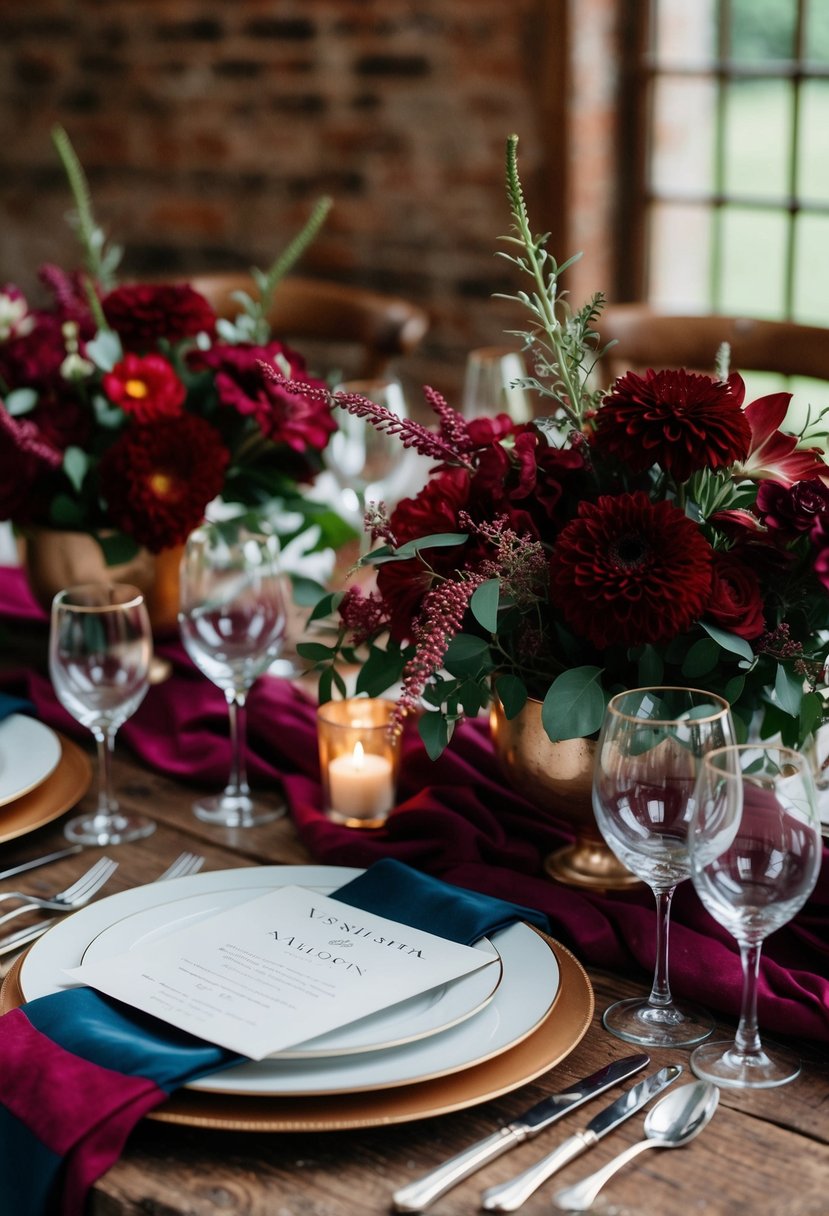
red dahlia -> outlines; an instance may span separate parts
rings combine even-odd
[[[229,455],[214,427],[201,418],[186,414],[179,417],[128,428],[104,455],[99,466],[101,491],[106,500],[112,523],[154,553],[182,542],[201,521],[207,504],[221,491]]]
[[[601,497],[595,504],[581,503],[578,516],[562,529],[551,556],[551,596],[572,630],[600,649],[617,644],[630,645],[664,642],[686,631],[702,614],[709,602],[713,550],[695,524],[680,510],[664,500],[652,504],[644,492]]]
[[[747,458],[751,441],[751,427],[742,409],[742,383],[737,376],[726,382],[683,370],[647,371],[643,377],[629,371],[617,380],[596,414],[596,449],[622,462],[635,472],[643,472],[656,463],[682,483],[700,469],[716,469]]]
[[[142,352],[155,347],[161,338],[174,343],[202,332],[213,334],[216,320],[215,314],[205,298],[187,284],[136,284],[117,287],[104,298],[102,305],[107,322],[119,335],[125,350]]]
[[[134,354],[127,354],[111,371],[102,377],[102,386],[108,398],[142,424],[166,417],[172,417],[181,413],[186,394],[185,387],[168,361],[158,354],[150,354],[142,357]]]

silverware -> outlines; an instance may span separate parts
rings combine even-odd
[[[478,1142],[425,1175],[395,1192],[392,1198],[394,1209],[399,1212],[419,1212],[476,1170],[514,1146],[535,1136],[550,1125],[587,1101],[638,1072],[650,1062],[647,1054],[637,1054],[618,1060],[575,1084],[563,1093],[545,1098],[490,1136]]]
[[[515,1211],[550,1177],[634,1114],[675,1080],[682,1072],[682,1066],[674,1065],[664,1068],[634,1086],[596,1116],[582,1129],[567,1139],[552,1152],[507,1182],[484,1191],[481,1205],[485,1210],[502,1212]]]
[[[0,941],[0,957],[16,952],[35,941],[53,927],[54,922],[50,920],[20,930]],[[191,853],[183,853],[163,872],[153,881],[161,881],[194,873],[201,869],[205,859],[201,856]]]
[[[19,874],[54,862],[82,851],[83,845],[77,844],[66,848],[25,862],[4,871],[0,872],[0,882]]]
[[[109,879],[118,867],[118,863],[104,856],[78,879],[64,890],[47,899],[40,898],[21,892],[3,892],[0,896],[0,900],[19,899],[24,901],[21,905],[0,917],[0,926],[28,911],[42,909],[59,912],[70,912],[86,904],[101,888]]]
[[[654,1106],[645,1119],[644,1128],[646,1139],[635,1143],[604,1166],[574,1185],[557,1192],[553,1204],[566,1211],[589,1211],[602,1187],[618,1170],[645,1150],[651,1148],[674,1148],[688,1143],[707,1125],[718,1107],[719,1091],[711,1082],[695,1081],[683,1086],[667,1095]]]

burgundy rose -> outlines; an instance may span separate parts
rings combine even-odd
[[[656,463],[682,483],[698,470],[724,467],[747,458],[751,440],[751,427],[742,409],[742,383],[737,376],[726,383],[710,377],[682,370],[648,371],[642,377],[630,371],[618,379],[595,416],[595,447],[601,454],[618,460],[635,472],[643,472]]]
[[[186,394],[185,387],[168,361],[156,353],[143,356],[128,353],[111,371],[102,377],[102,387],[110,400],[141,423],[149,423],[165,417],[174,417],[181,413]]]
[[[819,479],[799,481],[788,487],[769,479],[759,483],[756,501],[756,509],[761,520],[768,528],[778,530],[790,536],[812,531],[829,519],[829,488]]]
[[[762,589],[757,574],[748,566],[730,554],[717,552],[713,558],[710,600],[705,614],[707,618],[720,627],[747,640],[759,637],[765,630]]]
[[[215,428],[200,417],[183,414],[175,418],[165,418],[148,425],[137,424],[125,430],[103,456],[99,468],[101,491],[107,503],[111,523],[153,552],[184,542],[191,530],[201,522],[206,506],[222,490],[229,454]]]
[[[0,379],[8,389],[28,387],[38,391],[52,388],[63,383],[60,370],[67,353],[62,328],[62,320],[55,314],[39,310],[29,315],[35,322],[31,329],[0,344]]]
[[[596,503],[581,503],[578,516],[562,528],[551,557],[551,596],[572,630],[599,649],[616,644],[631,645],[662,642],[684,633],[708,606],[711,581],[712,551],[700,529],[680,510],[666,501],[651,503],[644,492],[600,497]]]
[[[212,335],[215,331],[216,315],[206,299],[187,284],[137,284],[119,286],[105,296],[102,305],[107,322],[119,335],[125,351],[144,352],[155,347],[161,338],[175,343],[203,332]]]

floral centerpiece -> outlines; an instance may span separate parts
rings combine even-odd
[[[181,544],[216,496],[260,510],[273,504],[293,514],[295,534],[313,520],[322,526],[321,542],[342,538],[349,529],[325,506],[309,501],[302,491],[321,468],[321,454],[335,425],[326,404],[298,396],[262,379],[257,363],[264,360],[296,380],[310,381],[302,356],[269,334],[268,306],[279,281],[312,240],[330,205],[320,199],[304,229],[266,272],[253,271],[259,297],[240,296],[236,321],[219,320],[207,300],[187,284],[118,283],[115,274],[121,251],[108,244],[93,215],[85,176],[65,133],[57,129],[54,139],[68,176],[77,209],[74,219],[85,255],[85,269],[72,273],[47,265],[39,273],[54,300],[49,308],[31,308],[21,291],[11,284],[0,289],[0,517],[22,527],[37,525],[95,534],[109,563],[127,561],[141,546],[153,553]]]
[[[739,729],[781,734],[785,742],[802,744],[821,721],[829,631],[829,467],[811,439],[818,418],[796,435],[783,429],[791,395],[780,392],[746,403],[744,381],[727,367],[727,350],[720,350],[715,376],[666,369],[624,374],[608,389],[592,385],[600,356],[601,295],[574,312],[560,289],[561,268],[530,229],[512,136],[507,145],[507,184],[513,222],[506,256],[531,278],[531,289],[514,297],[529,313],[530,325],[522,334],[534,371],[525,383],[549,405],[548,415],[518,426],[505,416],[466,421],[434,390],[425,390],[438,422],[435,430],[393,417],[362,398],[336,394],[336,404],[389,432],[435,461],[425,488],[387,514],[379,507],[365,521],[377,546],[362,561],[376,567],[376,587],[367,593],[356,585],[325,598],[313,614],[319,621],[336,614],[336,636],[305,644],[303,652],[319,671],[322,699],[344,690],[339,660],[362,662],[357,689],[375,695],[402,680],[397,717],[421,709],[419,729],[431,755],[439,755],[459,717],[478,714],[495,692],[509,718],[519,714],[529,696],[543,701],[542,720],[550,740],[588,737],[598,731],[609,696],[626,687],[659,684],[695,685],[720,693],[732,704]],[[332,401],[323,390],[307,389],[310,401]]]

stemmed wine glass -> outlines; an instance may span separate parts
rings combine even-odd
[[[626,691],[610,699],[597,746],[593,788],[593,806],[600,832],[615,855],[653,890],[657,908],[656,963],[651,993],[647,999],[633,998],[612,1004],[604,1013],[603,1022],[608,1031],[629,1042],[651,1046],[677,1046],[698,1043],[712,1033],[713,1019],[703,1010],[673,1001],[669,983],[668,948],[671,901],[677,885],[690,876],[688,827],[694,807],[695,778],[704,753],[733,742],[733,725],[727,701],[708,692],[677,687],[657,687]]]
[[[136,710],[147,692],[152,651],[151,626],[142,594],[133,585],[91,583],[67,588],[56,595],[52,603],[49,651],[50,674],[57,697],[74,718],[91,730],[97,745],[99,776],[96,812],[71,819],[63,831],[70,840],[84,844],[109,846],[151,835],[157,825],[150,819],[121,811],[112,790],[111,763],[116,731]]]
[[[532,419],[532,409],[528,393],[518,382],[526,378],[527,372],[521,352],[505,347],[485,347],[470,351],[467,357],[462,394],[462,413],[465,418],[491,417],[503,413],[508,414],[515,423],[526,423]]]
[[[381,500],[393,487],[395,477],[405,453],[399,438],[379,430],[366,420],[352,415],[340,407],[334,408],[338,429],[330,438],[325,455],[326,462],[341,489],[344,506],[361,520],[368,500]],[[402,418],[407,417],[407,407],[401,383],[393,379],[347,381],[336,386],[336,392],[357,394],[385,407]]]
[[[203,821],[233,827],[245,827],[273,820],[286,812],[283,799],[263,794],[252,797],[246,774],[246,701],[253,683],[279,655],[286,635],[286,607],[276,537],[253,531],[243,519],[201,524],[188,538],[180,568],[180,609],[178,617],[183,644],[192,660],[225,694],[229,712],[232,759],[229,781],[221,794],[202,798],[193,805],[194,814]]]
[[[758,1031],[757,986],[763,939],[789,921],[802,907],[815,886],[821,862],[821,840],[814,782],[808,757],[781,746],[749,744],[718,749],[705,756],[698,777],[689,841],[693,884],[706,910],[735,937],[739,945],[743,971],[741,1014],[734,1042],[712,1041],[694,1050],[690,1063],[696,1075],[722,1086],[737,1088],[772,1088],[794,1079],[801,1070],[797,1056],[784,1047],[764,1048]]]

